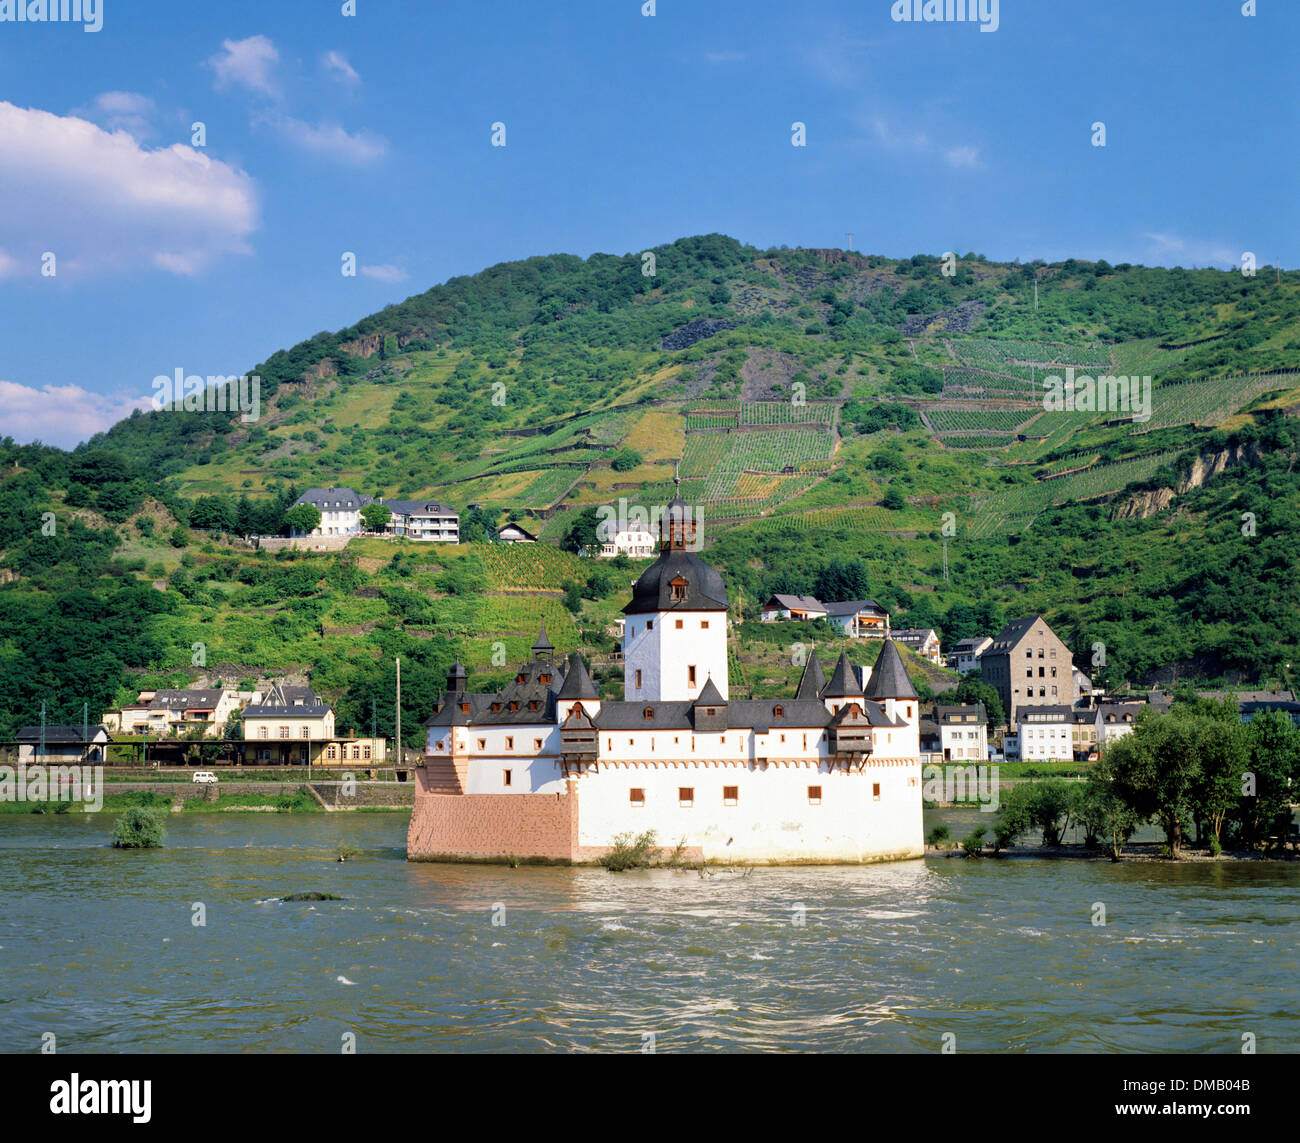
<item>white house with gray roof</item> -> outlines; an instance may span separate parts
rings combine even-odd
[[[319,526],[308,534],[294,530],[291,534],[296,537],[307,535],[323,536],[355,535],[361,532],[360,509],[370,502],[370,497],[363,497],[350,488],[310,488],[294,502],[293,507],[308,503],[321,513]]]
[[[459,543],[459,515],[452,507],[432,501],[386,500],[385,504],[392,514],[387,530],[390,534],[418,541],[432,542]]]

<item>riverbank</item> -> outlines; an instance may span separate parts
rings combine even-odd
[[[1159,842],[1123,846],[1117,859],[1105,848],[1090,849],[1081,846],[1038,847],[1015,847],[994,852],[990,850],[977,854],[970,854],[956,846],[943,847],[927,845],[925,856],[929,858],[952,858],[975,861],[1032,860],[1065,861],[1094,861],[1108,863],[1138,863],[1151,862],[1165,864],[1195,863],[1218,864],[1273,862],[1288,863],[1300,861],[1300,851],[1278,850],[1266,853],[1258,851],[1224,851],[1216,855],[1204,850],[1184,848],[1176,860],[1162,853]]]
[[[361,812],[409,813],[414,801],[413,783],[317,781],[311,783],[258,781],[207,784],[163,782],[149,784],[105,782],[101,796],[90,803],[53,798],[0,802],[0,814],[39,815],[59,815],[88,813],[119,814],[134,806],[142,806],[170,814],[249,812],[308,813]]]

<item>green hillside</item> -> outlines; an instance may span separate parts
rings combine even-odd
[[[543,617],[558,648],[595,651],[598,676],[612,689],[618,670],[600,658],[636,567],[613,568],[552,547],[580,535],[600,504],[662,504],[679,468],[683,496],[699,510],[710,559],[725,569],[747,620],[771,590],[871,593],[895,611],[895,625],[938,626],[946,643],[1031,611],[1044,611],[1088,670],[1114,685],[1168,678],[1286,680],[1300,650],[1300,543],[1288,523],[1300,508],[1293,418],[1300,397],[1300,275],[1150,268],[1100,263],[993,264],[978,256],[894,260],[835,250],[758,250],[714,234],[654,249],[654,275],[643,254],[538,257],[454,279],[335,333],[323,333],[250,369],[261,379],[261,419],[179,410],[134,415],[72,453],[0,441],[0,593],[0,736],[35,719],[44,698],[52,721],[78,719],[148,683],[306,675],[340,705],[341,726],[391,726],[392,657],[403,655],[404,726],[418,727],[456,653],[476,672],[501,674],[526,648]],[[549,543],[529,550],[473,542],[453,549],[357,540],[341,556],[253,552],[239,536],[280,531],[286,504],[308,485],[347,485],[370,495],[439,499],[461,510],[468,540],[512,515]],[[1043,378],[1149,375],[1149,412],[1045,407]],[[787,650],[745,632],[737,630],[737,662],[749,689],[777,688],[794,673]],[[1105,667],[1092,668],[1095,644],[1105,644]]]

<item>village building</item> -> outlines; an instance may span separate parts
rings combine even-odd
[[[1095,708],[1076,706],[1073,711],[1071,720],[1072,748],[1076,760],[1086,760],[1097,748],[1098,737],[1097,712]]]
[[[319,511],[321,517],[319,525],[309,533],[291,529],[292,537],[358,535],[361,531],[360,510],[371,500],[360,496],[351,488],[332,488],[310,488],[294,501],[293,507],[305,504],[310,505]]]
[[[87,763],[96,764],[104,762],[106,749],[110,740],[106,729],[101,725],[90,727],[64,725],[22,726],[16,734],[19,762],[30,765]]]
[[[772,622],[780,620],[793,620],[798,621],[826,619],[828,614],[826,606],[812,596],[779,593],[772,596],[761,608],[761,622]]]
[[[1036,705],[1022,707],[1017,717],[1019,756],[1020,760],[1071,761],[1074,757],[1072,741],[1073,708],[1061,705]]]
[[[937,632],[930,628],[922,629],[893,629],[892,639],[899,644],[908,647],[919,655],[937,666],[941,665],[942,659],[940,641]]]
[[[382,738],[340,738],[336,734],[333,708],[310,688],[280,684],[272,688],[263,702],[248,706],[243,713],[242,725],[244,745],[242,753],[245,760],[254,764],[279,765],[341,765],[346,762],[379,763],[386,759],[386,740]]]
[[[986,636],[978,636],[959,640],[953,649],[952,656],[953,660],[952,665],[960,674],[964,675],[980,668],[979,660],[981,656],[988,647],[992,645],[993,640]]]
[[[511,522],[505,525],[496,532],[496,539],[501,542],[510,543],[536,543],[538,538],[516,523]]]
[[[937,705],[934,710],[934,719],[940,731],[940,749],[943,762],[973,761],[984,762],[988,757],[987,728],[987,713],[983,703],[953,706]]]
[[[384,505],[390,509],[391,516],[385,532],[393,536],[426,542],[459,543],[459,514],[451,507],[432,501],[384,500]]]
[[[859,638],[870,637],[885,638],[889,632],[889,615],[886,609],[872,599],[855,600],[824,603],[813,596],[777,593],[771,596],[761,609],[760,617],[763,622],[773,622],[783,620],[826,620],[850,637]]]
[[[444,697],[426,723],[427,740],[408,837],[408,858],[434,860],[541,858],[564,862],[592,860],[610,852],[616,837],[653,830],[660,844],[695,860],[860,862],[920,856],[923,852],[919,738],[920,705],[895,643],[884,640],[868,685],[843,652],[828,681],[815,654],[806,662],[799,685],[790,697],[741,700],[729,698],[726,585],[720,574],[695,554],[694,524],[681,498],[674,498],[662,522],[660,556],[637,580],[624,613],[624,698],[602,702],[579,654],[558,661],[544,630],[511,681],[499,693],[473,693],[459,664],[450,672]]]
[[[241,692],[228,688],[203,689],[163,689],[139,692],[136,701],[121,708],[104,712],[102,722],[107,730],[115,734],[147,735],[154,738],[188,736],[198,729],[207,737],[222,737],[228,719],[246,703],[262,701],[260,692]]]
[[[645,529],[634,528],[617,531],[594,547],[584,547],[579,551],[579,555],[603,558],[614,558],[620,554],[634,559],[649,558],[655,556],[657,544],[654,535]]]
[[[1096,739],[1099,751],[1109,744],[1133,731],[1138,713],[1146,704],[1140,701],[1124,703],[1099,703],[1095,713]]]
[[[1076,699],[1071,653],[1040,614],[1011,621],[1006,625],[980,657],[980,668],[984,679],[997,690],[1010,724],[1015,724],[1022,708],[1036,706],[1074,706]]]
[[[1248,701],[1240,703],[1239,708],[1240,721],[1247,724],[1258,714],[1268,712],[1278,712],[1286,715],[1300,729],[1300,703],[1281,699],[1262,701]]]

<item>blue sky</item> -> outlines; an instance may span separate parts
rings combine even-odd
[[[356,16],[342,15],[342,0],[208,5],[103,0],[101,31],[63,23],[4,22],[0,3],[0,434],[70,446],[149,400],[155,375],[244,373],[276,349],[351,322],[453,276],[534,254],[636,251],[694,233],[722,232],[758,246],[843,246],[892,256],[974,250],[994,259],[1102,258],[1158,265],[1238,265],[1242,252],[1296,267],[1297,86],[1291,64],[1300,40],[1300,4],[1261,0],[1253,18],[1234,0],[1000,0],[996,32],[968,23],[894,22],[890,0],[656,0],[654,16],[642,16],[642,0],[439,0],[438,4],[356,0]],[[343,252],[355,252],[360,274],[340,274]],[[806,123],[807,147],[791,146],[793,122]],[[1106,147],[1092,146],[1093,122],[1106,123]],[[506,124],[506,147],[491,146],[493,123]],[[193,146],[193,123],[205,124],[206,146]],[[55,276],[42,276],[44,253],[55,253]]]

